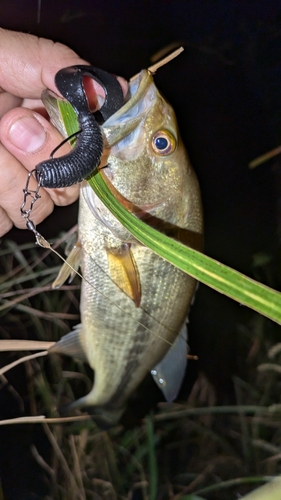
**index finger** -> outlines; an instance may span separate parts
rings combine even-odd
[[[10,31],[0,28],[0,87],[11,94],[23,98],[29,98],[36,99],[40,98],[43,90],[47,88],[57,92],[54,82],[54,76],[60,68],[78,64],[88,64],[85,60],[81,59],[74,51],[65,45],[31,35],[18,32]]]

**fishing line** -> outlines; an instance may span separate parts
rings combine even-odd
[[[62,257],[62,255],[57,252],[43,236],[38,233],[38,236],[40,236],[40,242],[36,237],[36,243],[42,247],[47,248],[57,255],[70,269],[82,279],[113,305],[123,312],[128,316],[135,320],[139,325],[145,328],[148,332],[162,340],[172,346],[173,344],[166,339],[157,334],[145,325],[139,321],[140,320],[135,319],[133,315],[126,311],[113,301],[96,287],[88,280],[67,262],[67,260]],[[162,326],[172,333],[173,331],[150,314],[144,309],[141,306],[139,309],[143,311],[144,313],[161,326]],[[115,284],[111,277],[107,274],[105,270],[88,254],[87,254],[95,265],[102,271],[105,276]],[[198,356],[188,354],[187,359],[198,360]]]
[[[135,319],[133,315],[126,311],[120,306],[113,301],[113,300],[108,297],[96,287],[69,263],[61,254],[54,249],[51,245],[39,232],[35,230],[36,243],[42,247],[50,250],[58,256],[70,269],[89,285],[94,289],[107,300],[125,314],[129,316],[133,319],[140,325],[153,335],[157,337],[165,342],[171,346],[173,346],[171,342],[157,334],[151,330],[145,325],[139,321]],[[145,313],[147,311],[143,310]]]
[[[174,333],[174,331],[162,323],[142,307],[140,305],[138,309],[142,311],[159,325],[165,328],[166,328],[166,330],[172,333]],[[89,254],[87,254],[88,256],[92,261],[102,272],[112,283],[116,285],[116,284],[109,274],[107,274],[106,270],[103,269],[93,257]],[[153,335],[157,335],[155,333],[150,330]],[[139,324],[143,326],[138,320],[136,320]]]
[[[30,218],[34,205],[41,197],[39,193],[41,186],[41,176],[39,175],[38,183],[35,190],[31,190],[29,186],[32,175],[36,172],[36,168],[28,173],[26,185],[23,191],[24,195],[24,199],[20,209],[22,217],[25,219],[27,228],[34,233],[37,244],[43,248],[50,250],[55,254],[77,275],[94,289],[111,304],[116,307],[125,314],[133,319],[141,326],[153,335],[164,341],[171,347],[172,343],[154,332],[140,321],[134,318],[134,316],[117,304],[111,299],[108,297],[96,287],[72,266],[60,253],[56,251],[46,239],[37,231],[36,226]],[[146,315],[168,331],[172,332],[173,331],[155,318],[144,309],[140,308]],[[90,256],[91,259],[94,263],[103,273],[107,277],[114,283],[114,282],[102,267]]]
[[[28,173],[25,189],[23,189],[24,199],[20,209],[22,217],[26,222],[27,228],[34,233],[36,241],[38,245],[51,251],[57,255],[69,268],[83,280],[86,282],[101,295],[113,305],[125,314],[129,316],[145,329],[153,335],[159,338],[165,342],[170,346],[172,346],[171,342],[152,331],[145,325],[139,321],[135,319],[133,315],[126,311],[112,300],[104,294],[72,266],[63,256],[52,247],[50,243],[38,232],[34,223],[30,218],[34,205],[41,197],[39,193],[41,186],[42,177],[40,174],[37,181],[38,183],[35,190],[31,190],[29,186],[32,175],[36,172],[36,168]],[[142,311],[147,314],[145,310]],[[98,264],[94,261],[97,266]]]
[[[134,318],[134,316],[123,309],[108,297],[96,287],[88,280],[68,263],[66,259],[65,259],[51,246],[49,242],[48,242],[40,235],[42,239],[49,246],[43,246],[38,240],[37,242],[39,245],[49,249],[55,253],[63,262],[67,264],[69,268],[83,280],[85,281],[94,289],[107,300],[113,305],[123,312],[128,316],[135,320],[139,325],[145,328],[148,332],[162,340],[172,346],[173,344],[166,339],[157,334],[145,325],[138,320]],[[146,310],[141,307],[138,308],[142,311],[153,320],[168,331],[173,333],[173,331],[150,314]],[[106,272],[91,255],[87,254],[93,262],[105,276],[115,284],[111,277]],[[199,356],[195,355],[187,354],[187,358],[193,360],[197,361]]]

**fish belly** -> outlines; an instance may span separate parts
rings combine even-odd
[[[105,241],[109,231],[104,225],[93,216],[85,201],[81,200],[79,223],[79,237],[82,247],[82,271],[85,278],[82,283],[81,298],[81,315],[86,354],[89,364],[95,372],[95,379],[93,389],[85,399],[85,404],[112,409],[120,408],[149,371],[163,358],[178,334],[185,320],[194,291],[195,281],[159,257],[150,250],[140,244],[132,244],[131,249],[138,269],[141,288],[141,302],[139,307],[112,281],[105,246]]]

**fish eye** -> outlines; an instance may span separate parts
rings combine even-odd
[[[152,139],[152,147],[156,153],[162,156],[165,156],[171,154],[175,149],[176,145],[176,141],[172,134],[169,132],[165,130],[161,130],[154,134],[154,135]]]

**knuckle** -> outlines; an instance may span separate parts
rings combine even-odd
[[[7,215],[5,211],[1,208],[0,211],[0,237],[4,236],[7,233],[11,230],[13,226],[13,222],[12,221]]]

